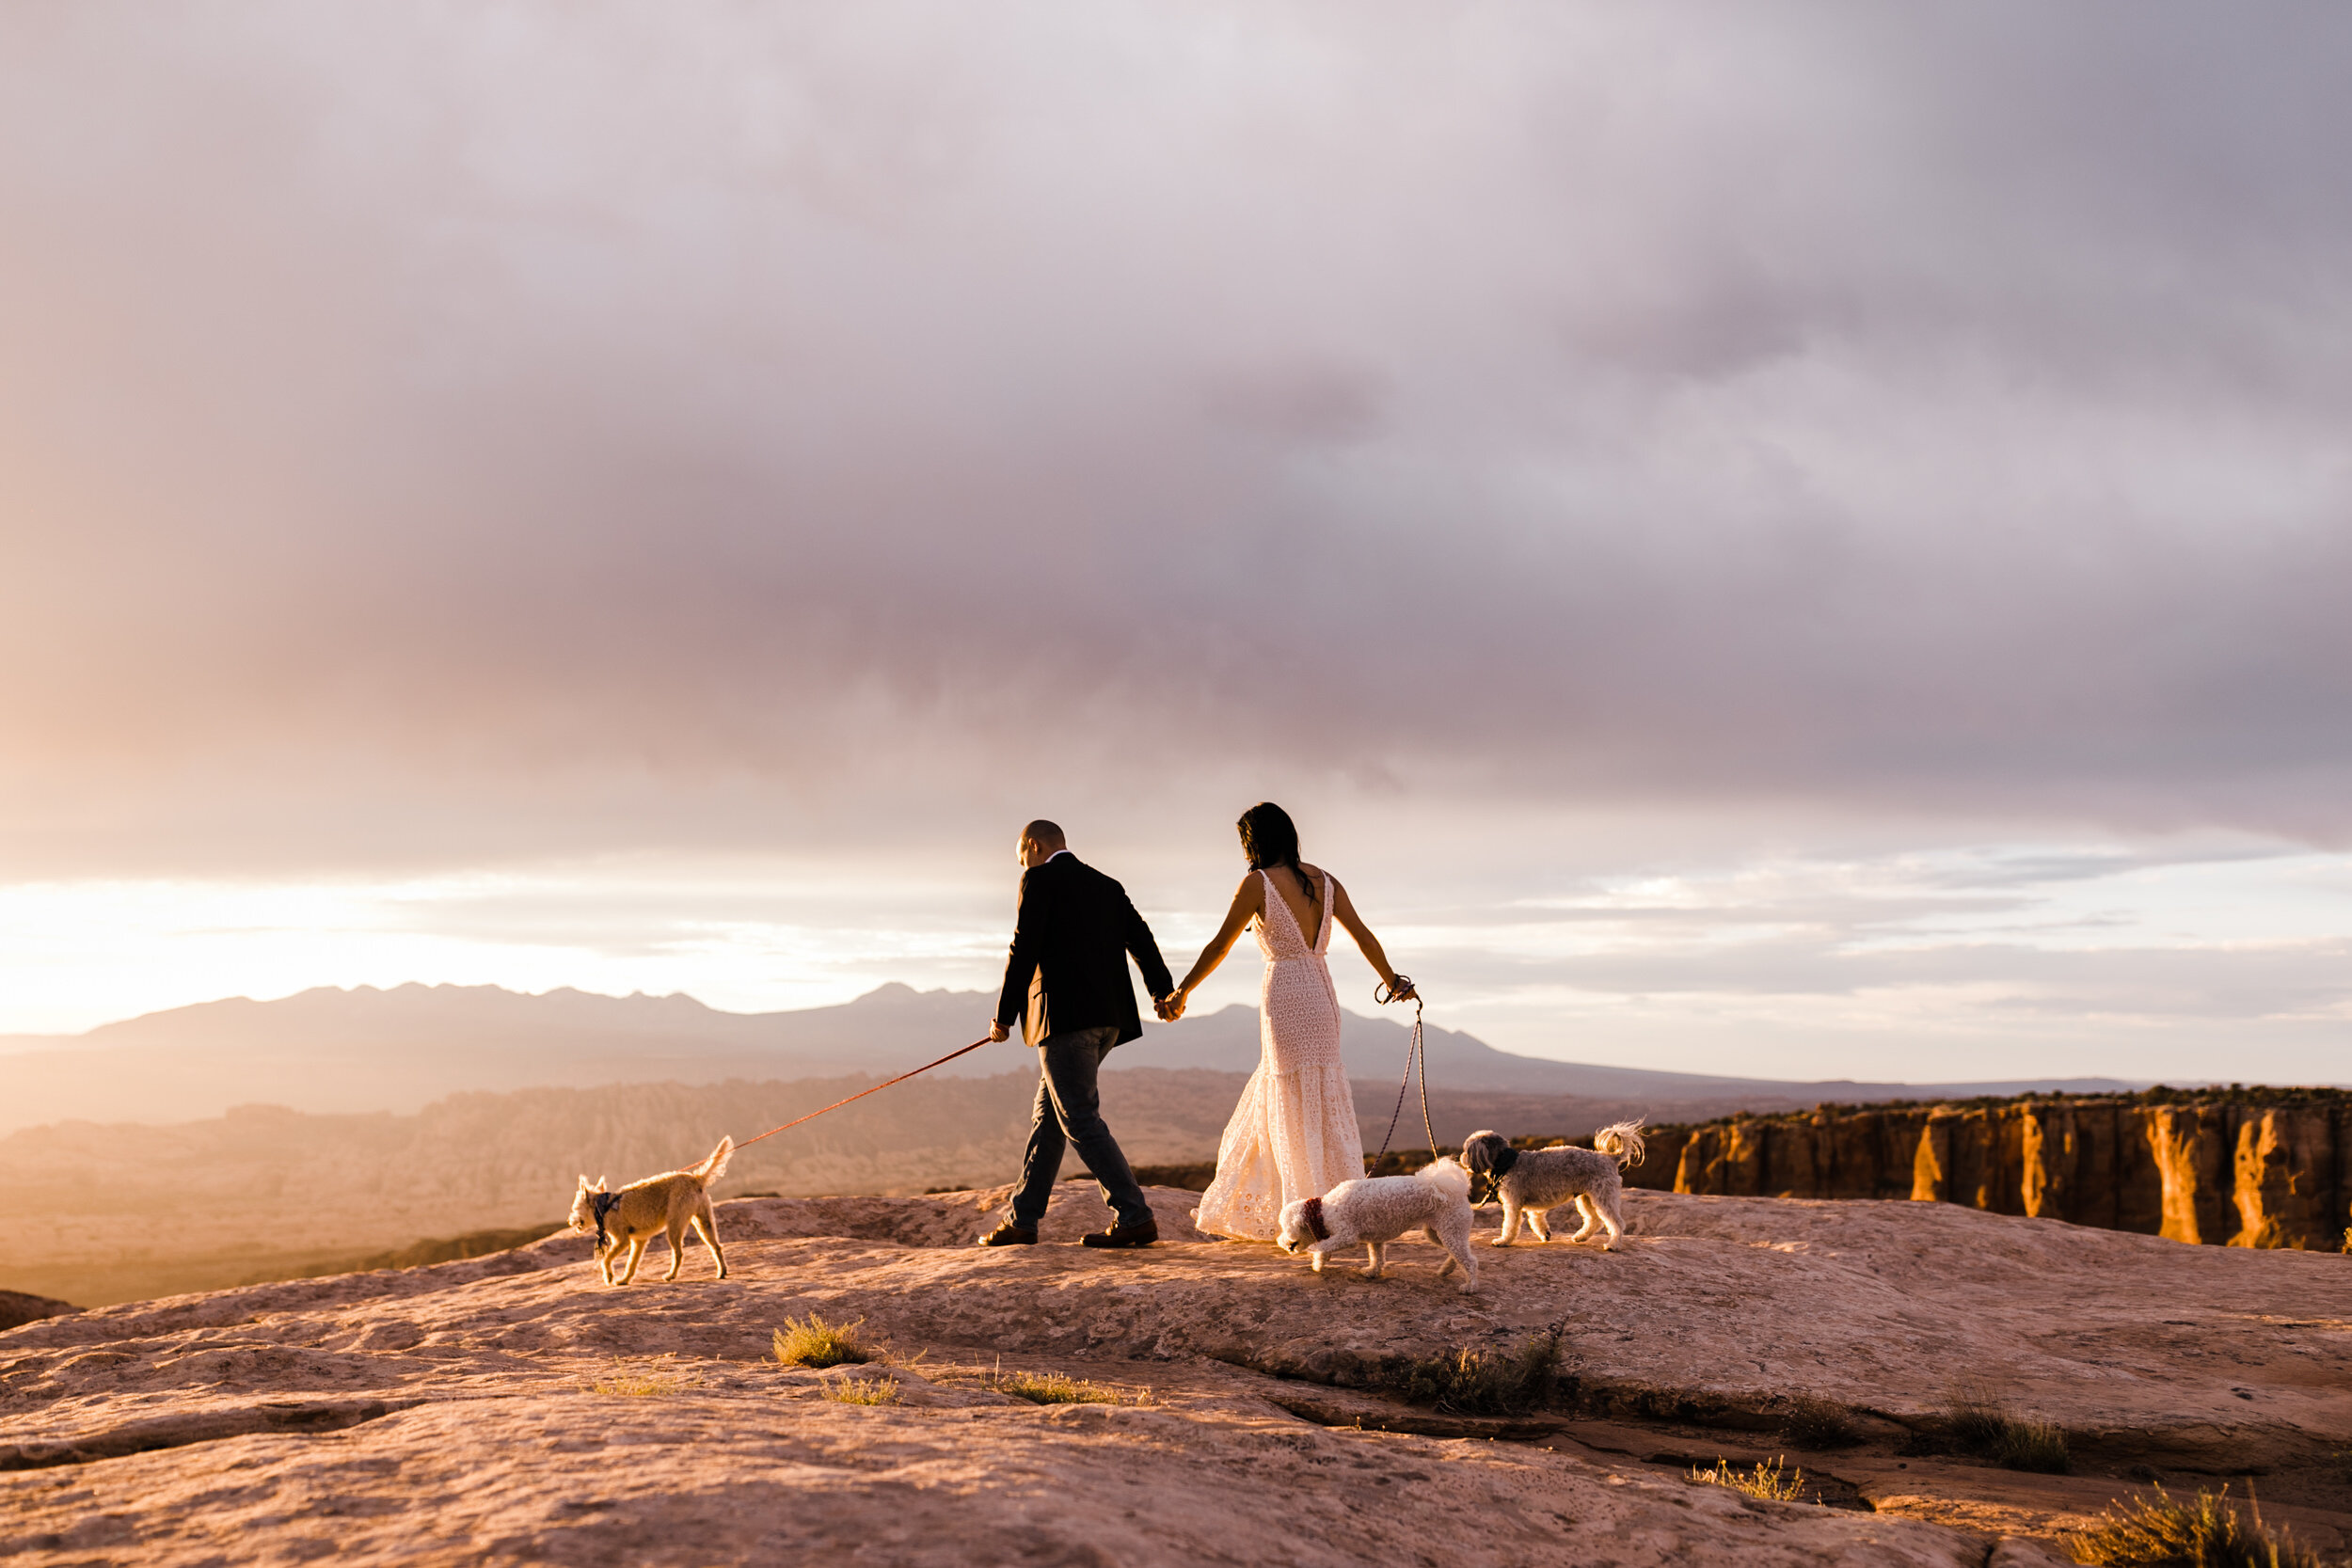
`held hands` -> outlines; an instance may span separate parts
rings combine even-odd
[[[1185,995],[1180,989],[1154,999],[1154,1012],[1163,1022],[1172,1022],[1181,1019],[1184,1010]]]

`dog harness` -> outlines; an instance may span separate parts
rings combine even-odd
[[[617,1192],[592,1194],[592,1208],[596,1228],[596,1244],[599,1254],[608,1247],[605,1223],[607,1215],[621,1201],[621,1194]]]
[[[1499,1155],[1495,1156],[1487,1169],[1488,1188],[1486,1197],[1481,1201],[1491,1201],[1499,1196],[1500,1183],[1513,1169],[1522,1151],[1506,1144]]]
[[[1320,1196],[1312,1196],[1304,1200],[1302,1215],[1314,1238],[1318,1242],[1329,1240],[1329,1231],[1324,1216],[1323,1209],[1324,1199]]]

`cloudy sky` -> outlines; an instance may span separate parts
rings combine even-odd
[[[0,8],[0,1031],[64,1030],[211,996],[413,979],[674,991],[739,1009],[835,1002],[878,983],[988,984],[1009,911],[1011,831],[1041,812],[1132,888],[1174,953],[1206,935],[1239,869],[1230,823],[1255,799],[1284,801],[1450,1025],[1546,1055],[1779,1076],[2352,1078],[2352,11],[2282,4],[2253,29],[2217,5],[1348,5],[103,4]]]

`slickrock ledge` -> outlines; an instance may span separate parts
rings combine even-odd
[[[1088,1186],[1064,1184],[1038,1247],[983,1251],[968,1244],[1002,1191],[911,1198],[758,1199],[720,1206],[733,1277],[717,1283],[698,1245],[668,1284],[662,1253],[630,1288],[606,1290],[573,1236],[464,1262],[210,1292],[49,1318],[0,1334],[0,1558],[14,1562],[396,1562],[702,1563],[759,1559],[907,1564],[1420,1563],[2020,1564],[2063,1560],[2060,1533],[2153,1478],[2177,1492],[2258,1472],[2265,1516],[2338,1553],[2352,1529],[2352,1258],[2214,1248],[1927,1203],[1801,1201],[1632,1194],[1633,1234],[1616,1254],[1552,1244],[1481,1248],[1482,1291],[1467,1298],[1435,1280],[1436,1248],[1400,1244],[1381,1283],[1190,1232],[1191,1193],[1153,1190],[1166,1242],[1145,1252],[1098,1254],[1067,1243],[1104,1216]],[[1522,1344],[1559,1324],[1564,1382],[1549,1406],[1498,1420],[1403,1404],[1383,1381],[1398,1359]],[[1953,1457],[1938,1440],[1952,1393],[1970,1386],[2068,1433],[2075,1474],[2028,1477]],[[858,1320],[896,1364],[815,1372],[768,1359],[772,1330],[807,1311]],[[1784,1454],[1819,1477],[1830,1506],[1759,1502],[1683,1479],[1689,1464]],[[1089,1377],[1134,1402],[1038,1407],[995,1391],[997,1369]],[[1854,1441],[1828,1452],[1805,1449],[1800,1411],[1836,1413]],[[897,1380],[898,1403],[857,1406],[826,1395],[880,1374]]]
[[[0,1332],[32,1322],[80,1310],[72,1304],[42,1296],[0,1289]]]

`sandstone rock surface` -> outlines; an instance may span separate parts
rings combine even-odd
[[[2144,1469],[2174,1485],[2263,1468],[2265,1509],[2322,1547],[2342,1549],[2352,1500],[2328,1492],[2335,1456],[2352,1446],[2352,1259],[2210,1248],[1939,1205],[1632,1196],[1635,1232],[1620,1251],[1482,1245],[1483,1291],[1466,1298],[1435,1281],[1436,1248],[1403,1243],[1380,1283],[1188,1232],[1189,1194],[1155,1189],[1165,1243],[1110,1255],[1065,1244],[1104,1217],[1089,1188],[1064,1184],[1038,1247],[983,1251],[967,1244],[1002,1191],[906,1198],[759,1199],[721,1206],[731,1279],[691,1246],[679,1281],[606,1290],[571,1236],[485,1259],[138,1303],[37,1322],[0,1335],[0,1556],[15,1560],[685,1563],[757,1560],[894,1563],[1966,1563],[2035,1561]],[[1379,1375],[1396,1358],[1518,1344],[1556,1323],[1567,1378],[1551,1408],[1490,1421],[1399,1404]],[[2079,1456],[2074,1477],[2026,1478],[1931,1456],[1947,1399],[1960,1383],[1991,1387],[2017,1415],[2063,1426]],[[1805,1455],[1850,1507],[1757,1502],[1682,1479],[1688,1464],[1801,1448],[1783,1428],[1800,1401],[1840,1410],[1865,1440],[1841,1454]],[[767,1359],[772,1329],[807,1312],[861,1320],[897,1365],[814,1373]],[[997,1370],[1062,1371],[1118,1389],[1127,1403],[1036,1407],[993,1387]],[[858,1406],[827,1396],[881,1374],[898,1382],[898,1403]]]

